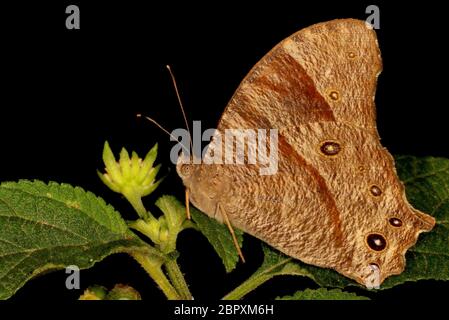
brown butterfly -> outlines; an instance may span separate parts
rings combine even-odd
[[[193,204],[211,217],[226,222],[260,239],[284,253],[309,264],[332,269],[367,286],[372,280],[373,272],[377,272],[379,285],[389,276],[401,273],[405,266],[405,251],[416,243],[419,233],[431,230],[435,223],[434,218],[413,208],[406,199],[404,189],[396,174],[393,157],[381,145],[376,127],[374,99],[377,79],[382,67],[375,31],[359,20],[345,19],[320,23],[301,30],[281,42],[257,63],[241,83],[226,108],[219,122],[218,133],[230,129],[277,129],[277,170],[276,174],[260,175],[260,164],[231,165],[223,164],[186,164],[185,156],[179,159],[177,169]],[[225,149],[214,135],[203,158],[222,157]],[[256,148],[254,141],[249,143],[248,150]]]

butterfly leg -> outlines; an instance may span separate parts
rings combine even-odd
[[[234,244],[241,259],[243,263],[245,263],[245,259],[241,250],[238,242],[233,228],[227,215],[226,211],[222,208],[221,207],[219,203],[217,203],[217,211],[221,211],[220,212],[231,234]]]
[[[187,218],[189,220],[191,219],[190,208],[189,203],[190,205],[189,196],[189,191],[187,187],[185,190],[185,202]]]

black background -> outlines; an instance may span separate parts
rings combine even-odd
[[[102,168],[101,153],[104,141],[108,140],[116,153],[123,145],[143,155],[156,141],[160,144],[158,162],[163,164],[163,174],[169,174],[161,187],[145,201],[155,211],[151,205],[159,195],[166,193],[183,197],[183,187],[169,159],[171,145],[168,136],[149,123],[135,118],[138,112],[156,119],[169,130],[185,127],[165,65],[170,63],[176,75],[189,119],[202,121],[203,129],[215,127],[224,107],[241,80],[254,64],[277,43],[294,32],[317,22],[346,17],[366,19],[365,9],[371,2],[275,1],[269,2],[235,2],[173,3],[109,1],[37,3],[33,2],[1,6],[1,87],[0,132],[2,151],[0,159],[0,181],[9,181],[21,178],[63,182],[81,186],[103,197],[129,219],[135,217],[124,199],[105,188],[94,171]],[[418,4],[396,2],[395,6],[377,1],[380,10],[381,28],[377,32],[385,69],[379,79],[377,97],[378,129],[384,146],[393,154],[431,155],[449,157],[447,145],[447,53],[443,46],[447,30],[443,9],[428,1]],[[196,300],[215,300],[227,293],[253,272],[263,260],[258,242],[248,236],[245,240],[244,251],[248,262],[227,276],[219,260],[205,239],[195,231],[185,231],[179,238],[180,263]],[[127,283],[139,290],[145,300],[164,301],[164,297],[132,259],[123,254],[106,258],[94,267],[81,273],[82,290],[93,283],[111,287],[116,283]],[[66,275],[61,271],[40,277],[30,282],[13,297],[12,301],[49,300],[75,300],[83,290],[68,291],[64,285]],[[448,282],[423,281],[368,295],[375,299],[385,301],[405,301],[411,299],[438,299],[449,289]],[[316,288],[312,280],[286,277],[268,282],[247,297],[251,300],[268,299],[306,288]],[[65,9],[68,4],[78,4],[81,12],[81,30],[66,30],[65,25]]]

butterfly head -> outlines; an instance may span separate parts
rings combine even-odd
[[[196,173],[199,168],[201,164],[200,160],[194,156],[190,156],[180,152],[176,166],[177,173],[181,178],[186,188],[190,189],[193,181],[197,175]]]

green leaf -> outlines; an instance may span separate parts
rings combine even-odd
[[[277,297],[276,300],[370,300],[369,298],[357,295],[353,293],[347,292],[342,291],[338,289],[334,289],[330,290],[324,288],[320,288],[315,290],[307,289],[304,291],[298,291],[291,296]]]
[[[324,268],[318,267],[311,265],[306,264],[298,260],[292,258],[270,247],[265,247],[264,252],[265,258],[266,256],[275,257],[279,261],[283,261],[291,268],[296,268],[296,270],[302,270],[293,275],[305,276],[308,277],[314,281],[321,286],[326,287],[330,287],[343,288],[349,285],[359,285],[352,280],[341,275],[337,272],[331,269]],[[275,275],[281,275],[280,273]],[[273,260],[275,258],[270,258]]]
[[[221,259],[228,273],[232,271],[236,266],[239,259],[238,253],[235,247],[231,234],[226,225],[220,223],[196,209],[192,207],[190,209],[192,217],[197,226],[199,231],[207,238]],[[240,248],[242,246],[243,238],[243,232],[237,229],[234,229]]]
[[[38,181],[25,181],[9,182],[0,184],[0,299],[5,299],[11,296],[29,280],[39,274],[50,270],[61,269],[71,265],[77,265],[80,269],[88,268],[108,255],[118,252],[131,252],[137,250],[144,250],[147,246],[128,229],[126,223],[115,210],[93,194],[82,189],[65,184],[59,184],[52,182],[48,184]]]
[[[285,255],[263,244],[264,259],[262,264],[256,272],[242,284],[222,299],[229,300],[234,300],[243,298],[247,294],[262,284],[276,276],[285,275],[305,276],[314,279],[313,274],[309,273],[308,270],[298,263],[292,258]]]
[[[271,278],[275,276],[284,275],[296,275],[313,277],[313,275],[311,274],[301,266],[296,263],[294,259],[272,249],[266,245],[263,245],[264,260],[260,268],[254,273],[252,277],[267,277]]]

